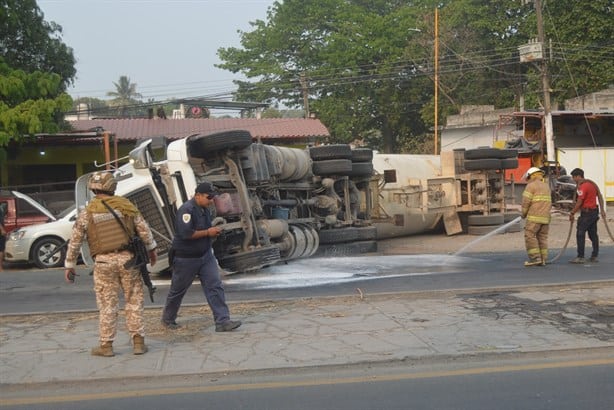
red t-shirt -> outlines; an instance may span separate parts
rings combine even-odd
[[[578,186],[577,195],[578,193],[578,199],[582,201],[581,209],[589,208],[594,209],[592,208],[597,208],[597,191],[596,187],[592,182],[585,181]]]

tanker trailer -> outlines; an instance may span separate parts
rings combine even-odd
[[[378,176],[375,180],[377,185],[373,192],[373,208],[371,212],[371,218],[377,230],[377,239],[383,239],[421,233],[435,228],[444,215],[456,216],[456,180],[454,176],[442,176],[440,155],[374,154],[373,159],[374,170]]]
[[[114,171],[118,181],[116,193],[133,201],[151,226],[158,243],[159,262],[153,268],[155,272],[168,267],[167,256],[174,230],[175,213],[181,204],[191,198],[196,186],[203,181],[211,181],[221,194],[214,199],[213,224],[222,228],[222,233],[212,245],[221,267],[229,273],[250,271],[282,261],[309,257],[332,246],[338,248],[345,244],[357,243],[355,251],[376,251],[375,230],[370,221],[370,205],[364,202],[371,197],[369,182],[373,173],[372,150],[352,150],[347,144],[340,144],[302,149],[275,146],[253,143],[249,131],[233,130],[206,135],[197,134],[171,142],[166,149],[166,160],[153,162],[149,139],[129,153],[130,161]],[[87,188],[88,173],[77,180],[76,192],[77,206],[81,209],[92,195]],[[85,248],[85,261],[91,261]]]

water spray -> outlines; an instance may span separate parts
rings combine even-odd
[[[522,218],[520,216],[505,224],[500,226],[494,230],[485,235],[481,236],[469,243],[464,246],[458,251],[453,256],[459,256],[469,248],[478,243],[484,240],[502,232],[506,230],[510,226],[514,224],[519,222]]]

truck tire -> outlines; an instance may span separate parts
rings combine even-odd
[[[500,225],[504,223],[504,214],[492,214],[488,215],[468,215],[468,226],[479,226],[496,225]]]
[[[250,251],[227,255],[218,258],[219,263],[222,268],[229,272],[234,273],[251,271],[259,269],[263,267],[271,265],[280,261],[281,260],[279,248],[274,246],[266,246],[268,247],[257,248]]]
[[[469,235],[473,235],[480,236],[485,235],[501,227],[501,225],[490,225],[474,226],[470,225],[469,227],[468,225],[468,233]],[[502,230],[498,233],[500,234],[504,234],[506,230]]]
[[[312,160],[317,161],[323,160],[340,159],[352,159],[352,151],[349,145],[345,144],[334,144],[332,145],[326,145],[314,147],[309,147],[309,154]]]
[[[504,169],[514,169],[518,168],[519,163],[517,158],[504,158],[506,159],[501,159],[501,168]]]
[[[325,245],[321,245],[315,256],[331,257],[333,256],[338,257],[352,255],[359,255],[377,252],[378,247],[376,241],[357,241],[357,242],[333,244]]]
[[[508,212],[503,215],[504,219],[504,223],[506,223],[510,222],[519,217],[521,217],[521,213],[517,212]]]
[[[356,163],[367,162],[371,162],[373,158],[373,150],[369,148],[357,148],[352,150],[351,151],[351,158],[352,162],[358,162]]]
[[[314,161],[312,165],[312,170],[314,175],[322,176],[333,175],[348,175],[352,170],[352,162],[348,159],[332,159],[328,160]]]
[[[501,169],[501,159],[488,158],[490,159],[480,159],[464,160],[464,168],[467,170],[496,170]]]
[[[489,159],[517,158],[518,154],[517,150],[508,149],[486,148],[477,148],[475,149],[469,149],[464,152],[464,156],[466,160]]]
[[[201,135],[199,134],[188,137],[187,142],[190,156],[204,159],[211,156],[212,152],[228,149],[244,149],[252,143],[252,137],[249,131],[243,130],[231,130],[205,135]]]
[[[512,224],[507,227],[506,226],[505,232],[508,233],[514,233],[519,232],[522,230],[522,226],[520,222],[518,222],[513,224]]]
[[[320,244],[333,244],[351,242],[356,241],[375,240],[377,231],[376,227],[372,226],[365,227],[350,227],[322,230],[318,231]]]
[[[31,252],[31,261],[40,269],[55,268],[63,265],[66,254],[66,249],[63,249],[55,254],[51,258],[46,259],[48,255],[54,251],[63,244],[63,241],[57,238],[51,237],[44,237],[37,240],[32,247]]]
[[[373,164],[370,162],[352,162],[352,169],[347,175],[351,177],[368,177],[373,175],[374,171]]]

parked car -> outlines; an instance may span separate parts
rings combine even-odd
[[[57,219],[53,214],[39,203],[27,195],[16,191],[1,190],[0,193],[0,206],[4,215],[4,224],[5,228],[8,233],[18,228],[30,225],[53,221]]]
[[[77,215],[75,206],[73,205],[58,215],[58,219],[54,221],[45,223],[41,223],[20,228],[13,231],[9,234],[6,242],[5,257],[5,261],[10,262],[27,262],[35,264],[37,267],[43,269],[63,266],[66,253],[66,247],[49,257],[56,249],[64,244],[70,237],[72,228]]]

